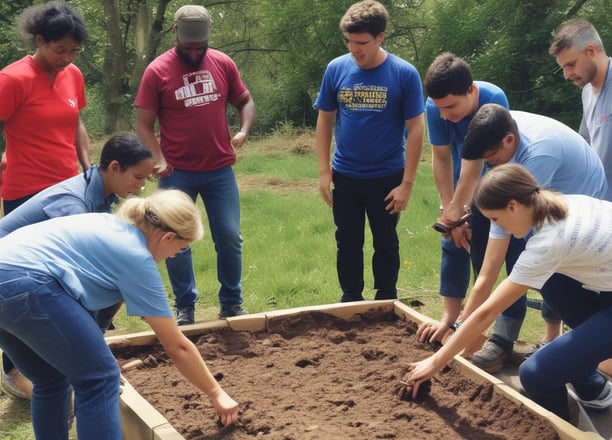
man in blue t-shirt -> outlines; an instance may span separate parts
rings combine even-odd
[[[478,110],[468,128],[462,152],[463,163],[459,180],[449,210],[443,214],[449,224],[456,221],[461,214],[457,206],[463,206],[471,197],[485,163],[491,167],[511,162],[521,164],[534,176],[540,187],[547,188],[566,194],[581,194],[603,199],[607,190],[607,183],[602,163],[596,153],[579,134],[560,122],[544,116],[520,111],[510,111],[496,104],[486,104]],[[508,359],[519,333],[526,310],[526,296],[510,307],[522,306],[522,316],[509,315],[505,310],[496,320],[492,333],[484,347],[472,357],[472,362],[487,372],[498,372]],[[492,221],[484,261],[459,320],[465,320],[489,295],[498,277],[511,237]],[[554,274],[541,290],[562,288],[560,278]],[[458,245],[465,239],[460,231],[453,230],[453,237]]]
[[[340,26],[350,52],[333,60],[327,66],[315,105],[319,112],[316,130],[321,195],[326,203],[333,208],[337,247],[337,269],[342,295],[341,302],[364,300],[364,257],[363,252],[365,221],[367,216],[372,233],[374,252],[372,263],[374,278],[375,299],[397,299],[396,285],[400,266],[399,241],[396,229],[400,212],[406,209],[411,195],[421,154],[424,131],[424,107],[421,81],[417,70],[409,63],[385,51],[381,46],[384,41],[388,12],[380,2],[363,1],[352,5],[340,21]],[[330,153],[334,124],[336,147],[330,166]]]
[[[482,81],[474,81],[470,67],[464,60],[451,53],[444,53],[435,58],[425,75],[424,84],[427,96],[426,109],[428,132],[432,150],[433,175],[440,198],[442,212],[448,209],[461,171],[461,153],[465,136],[472,117],[481,106],[488,103],[496,103],[508,108],[508,100],[503,90],[493,84]],[[418,328],[417,335],[419,339],[433,341],[442,340],[453,327],[460,313],[462,301],[466,294],[470,279],[470,259],[476,275],[481,268],[487,241],[489,222],[475,207],[471,207],[472,217],[470,221],[471,230],[470,251],[461,247],[457,247],[449,234],[443,234],[441,241],[440,292],[444,300],[444,312],[440,321],[426,321]],[[509,259],[524,247],[513,239],[508,252]]]

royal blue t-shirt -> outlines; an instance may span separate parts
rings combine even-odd
[[[337,111],[335,131],[336,146],[332,161],[332,168],[339,173],[358,178],[374,178],[392,175],[405,167],[405,152],[406,120],[411,119],[424,112],[424,101],[421,81],[418,71],[410,63],[389,53],[382,64],[372,69],[361,69],[349,53],[332,60],[327,66],[314,108],[324,111]]]

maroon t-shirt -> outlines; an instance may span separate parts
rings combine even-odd
[[[231,139],[226,114],[226,103],[235,105],[249,92],[242,80],[236,65],[230,57],[216,50],[209,48],[200,65],[194,68],[180,58],[176,53],[177,49],[173,48],[155,59],[145,70],[135,101],[135,106],[157,112],[160,129],[160,147],[167,162],[177,169],[188,171],[213,171],[235,163],[235,153],[231,145]]]

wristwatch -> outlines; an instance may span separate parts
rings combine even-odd
[[[449,327],[454,331],[457,331],[463,323],[463,321],[459,320],[457,320],[454,324]]]

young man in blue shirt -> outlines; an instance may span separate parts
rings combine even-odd
[[[508,99],[502,89],[492,83],[481,81],[474,81],[470,67],[462,58],[448,52],[437,56],[430,66],[425,76],[424,85],[427,96],[426,109],[428,132],[432,150],[433,175],[439,193],[442,213],[449,207],[461,170],[461,154],[466,133],[473,116],[482,105],[489,103],[495,103],[509,109]],[[449,234],[443,234],[441,241],[440,293],[444,300],[444,312],[440,321],[425,321],[416,332],[419,339],[433,341],[442,340],[453,327],[460,313],[462,303],[470,284],[470,261],[476,275],[481,268],[486,246],[489,222],[476,208],[472,206],[470,252],[462,247],[457,247]],[[512,240],[508,255],[510,259],[515,258],[515,250],[520,253],[522,245],[517,247],[517,240]]]
[[[363,250],[366,215],[372,232],[374,252],[372,263],[374,278],[375,299],[397,299],[397,282],[400,264],[399,241],[396,229],[400,212],[405,210],[410,199],[422,150],[424,127],[422,86],[418,71],[409,63],[382,49],[389,12],[378,2],[364,1],[351,5],[339,24],[350,52],[333,60],[328,64],[315,105],[319,112],[316,131],[321,196],[332,209],[336,230],[338,279],[342,290],[341,302],[364,300],[364,257]],[[330,165],[331,143],[335,125],[336,148]]]

